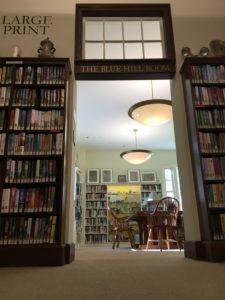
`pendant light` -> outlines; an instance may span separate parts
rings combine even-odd
[[[136,148],[135,150],[131,150],[124,152],[120,154],[120,157],[127,161],[128,163],[135,164],[141,164],[145,162],[149,159],[150,159],[152,152],[147,150],[139,149],[137,149],[137,129],[134,129],[135,137],[135,144]]]
[[[149,126],[158,126],[163,124],[171,120],[172,118],[172,104],[170,100],[160,99],[153,99],[153,85],[151,80],[152,100],[148,100],[142,101],[131,106],[128,112],[128,115],[133,119],[137,121],[142,124]]]

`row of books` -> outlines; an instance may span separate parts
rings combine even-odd
[[[86,233],[85,239],[85,243],[88,244],[95,244],[106,243],[107,241],[107,234],[105,233],[106,234],[102,234],[88,235]]]
[[[225,206],[225,184],[219,183],[217,184],[207,184],[206,187],[206,191],[208,202],[209,208],[224,208]]]
[[[161,184],[152,184],[148,185],[150,184],[146,185],[144,184],[142,185],[141,186],[141,190],[144,191],[151,191],[149,192],[154,191],[161,191]]]
[[[0,88],[0,106],[8,106],[10,98],[11,87],[9,86],[3,86],[1,87]]]
[[[211,180],[209,179],[216,180],[221,180],[225,179],[225,157],[208,157],[206,158],[202,158],[202,163],[204,178],[207,180]]]
[[[86,210],[85,214],[86,218],[102,218],[107,217],[107,210],[105,209],[96,209],[90,208],[92,209],[86,209]]]
[[[87,185],[86,188],[86,192],[89,193],[106,193],[107,191],[107,186],[105,185]]]
[[[64,107],[64,103],[65,93],[64,89],[41,89],[40,92],[40,97],[39,104],[41,107],[54,106],[52,107],[59,106]],[[25,88],[19,88],[14,90],[13,101],[12,105],[15,106],[29,106],[34,107],[36,103],[37,96],[36,91],[35,89]],[[4,86],[0,87],[0,106],[8,106],[9,104],[10,97],[11,87],[7,86]]]
[[[8,136],[7,154],[10,155],[53,155],[62,154],[63,144],[63,133],[37,134],[31,134],[23,132],[18,134],[13,133]],[[1,148],[1,138],[0,140],[0,150]]]
[[[44,111],[32,109],[30,110],[24,110],[17,108],[10,111],[10,120],[9,129],[14,130],[61,130],[63,129],[64,119],[64,112],[61,110],[56,110]]]
[[[27,160],[18,160],[8,159],[6,165],[6,170],[5,183],[23,183],[46,182],[55,182],[56,180],[56,160],[49,159]]]
[[[65,80],[65,71],[64,67],[60,66],[42,66],[44,67],[39,66],[38,68],[37,66],[37,84],[64,84]]]
[[[34,67],[30,66],[20,66],[16,68],[16,72],[15,83],[18,84],[32,84],[34,83],[35,75]]]
[[[88,234],[107,234],[107,226],[101,225],[99,226],[85,226],[85,233]]]
[[[6,134],[4,133],[0,133],[0,155],[4,155],[5,143]]]
[[[56,186],[47,186],[49,187],[33,188],[17,188],[15,187],[3,189],[2,194],[1,204],[0,211],[2,213],[16,213],[21,212],[19,213],[28,212],[52,212],[55,207],[56,190]]]
[[[86,225],[89,226],[100,226],[102,225],[107,226],[107,219],[105,218],[99,218],[97,219],[91,218],[87,219],[86,220]]]
[[[196,110],[196,112],[197,124],[199,128],[209,127],[224,128],[225,126],[225,109],[214,109],[212,110]]]
[[[35,89],[25,88],[18,88],[20,89],[15,89],[13,97],[13,106],[35,106],[36,96],[36,91]]]
[[[0,245],[25,244],[32,244],[55,243],[55,235],[57,219],[57,216],[49,216],[51,217],[39,218],[30,218],[23,217],[17,218],[0,218]]]
[[[87,201],[86,204],[86,208],[89,209],[93,209],[91,208],[96,209],[100,209],[107,208],[107,202],[105,201]]]
[[[0,83],[3,84],[11,84],[12,80],[12,66],[0,66]]]
[[[215,87],[216,86],[209,87],[199,86],[195,86],[195,96],[194,101],[195,99],[195,105],[225,105],[225,88]]]
[[[216,66],[208,64],[203,64],[205,65],[199,65],[191,66],[191,70],[192,82],[195,83],[224,83],[225,81],[225,67],[224,65],[220,65]]]
[[[87,193],[86,195],[86,199],[88,200],[103,201],[105,200],[105,202],[107,198],[107,194],[105,193]]]
[[[211,218],[212,226],[213,230],[213,234],[214,240],[225,240],[225,214],[218,214],[216,215],[212,215]]]
[[[41,89],[40,92],[40,105],[44,107],[49,106],[59,106],[63,107],[64,106],[65,96],[65,90],[63,89]]]
[[[209,152],[213,153],[217,152],[221,152],[225,151],[225,133],[223,132],[219,133],[203,132],[199,132],[199,140],[202,153],[203,152]]]
[[[5,110],[0,110],[0,130],[2,130],[4,125],[5,115]]]

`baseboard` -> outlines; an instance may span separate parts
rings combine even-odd
[[[213,262],[225,262],[225,241],[184,241],[184,251],[185,257],[198,260],[201,260]]]
[[[56,244],[36,245],[8,245],[0,246],[0,267],[10,267],[33,266],[61,266],[69,263],[74,260],[75,252],[75,246],[72,244],[66,244],[58,245]]]

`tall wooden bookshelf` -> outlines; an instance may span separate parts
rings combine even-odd
[[[73,260],[74,250],[73,245],[65,244],[65,195],[67,128],[67,109],[69,93],[69,80],[71,72],[69,58],[0,58],[0,266],[56,265],[62,265]]]
[[[97,244],[106,243],[108,240],[108,228],[107,205],[107,185],[103,184],[87,184],[86,187],[86,197],[85,220],[85,244]]]
[[[187,119],[187,123],[192,161],[192,166],[195,184],[198,211],[201,237],[201,241],[185,241],[185,255],[192,258],[213,261],[225,261],[225,145],[225,59],[217,58],[186,58],[180,71],[182,75],[184,93]]]

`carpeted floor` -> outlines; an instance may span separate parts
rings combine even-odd
[[[74,262],[66,266],[60,267],[0,268],[0,300],[47,300],[96,300],[108,299],[111,300],[135,300],[133,299],[150,300],[225,300],[225,263],[211,263],[191,260],[184,258],[183,252],[175,251],[164,251],[161,253],[158,251],[133,251],[122,244],[118,250],[111,250],[111,245],[102,247],[81,247],[76,250],[76,258]]]

